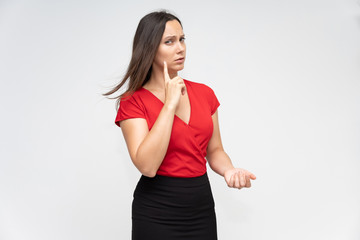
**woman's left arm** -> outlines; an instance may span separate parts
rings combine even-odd
[[[212,115],[213,127],[213,134],[208,144],[207,150],[207,154],[206,158],[212,170],[224,177],[226,182],[229,187],[237,188],[240,189],[244,187],[251,187],[251,183],[250,180],[255,180],[256,176],[250,172],[244,169],[239,168],[235,168],[232,164],[231,160],[224,150],[222,145],[219,126],[218,117],[218,110]]]

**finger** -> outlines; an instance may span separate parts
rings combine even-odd
[[[179,76],[176,76],[172,79],[171,80],[177,83],[179,83],[184,84],[184,83],[183,79]]]
[[[225,173],[224,178],[228,186],[230,187],[231,176],[230,176],[226,174]]]
[[[243,188],[245,186],[242,181],[242,176],[241,172],[236,173],[238,174],[239,184],[240,185],[239,190]]]
[[[168,73],[168,70],[166,61],[164,61],[164,76],[165,82],[169,81],[170,79],[170,77]]]
[[[246,183],[245,187],[247,188],[251,187],[251,182],[249,178],[248,177]]]
[[[234,180],[234,176],[233,174],[230,178],[230,182],[229,187],[234,187],[234,183],[235,179]]]
[[[252,173],[249,172],[249,175],[250,179],[255,180],[256,178],[256,176]]]
[[[180,83],[181,87],[181,94],[184,95],[185,95],[186,91],[186,86],[183,80],[182,79]]]
[[[186,87],[184,86],[181,90],[182,95],[185,95],[186,91]]]
[[[246,173],[242,172],[240,173],[241,179],[240,178],[241,186],[242,187],[244,187],[246,184]]]
[[[184,95],[185,95],[186,91],[186,86],[183,79],[179,76],[174,77],[176,78],[171,79],[172,82],[177,82],[181,87],[181,94]]]
[[[230,187],[231,177],[230,175],[230,177],[227,175],[223,176],[225,177],[225,180],[228,186],[229,187]]]
[[[256,176],[252,173],[246,170],[246,174],[249,178],[250,177],[251,180],[255,180],[256,178]]]
[[[235,173],[234,176],[235,182],[234,187],[238,188],[242,187],[240,185],[240,182],[238,181],[240,181],[238,173]]]

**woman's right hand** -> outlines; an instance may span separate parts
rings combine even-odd
[[[175,77],[171,79],[168,73],[168,70],[166,61],[164,61],[164,70],[165,90],[165,101],[164,105],[165,105],[173,109],[176,109],[180,101],[181,94],[182,95],[184,95],[186,91],[186,87],[184,82],[182,78],[178,76]]]

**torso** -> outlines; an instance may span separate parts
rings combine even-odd
[[[206,149],[212,135],[213,129],[212,115],[215,113],[219,103],[212,89],[203,84],[189,81],[184,79],[187,91],[187,94],[181,96],[174,120],[168,147],[166,154],[157,172],[157,175],[176,177],[197,177],[203,175],[206,171]],[[164,105],[165,93],[147,90],[146,86],[133,93],[129,98],[125,98],[121,100],[118,112],[115,121],[118,126],[120,121],[131,118],[145,118],[150,132],[159,115]]]
[[[187,124],[189,124],[189,122],[191,114],[191,107],[188,93],[186,90],[184,95],[181,95],[180,100],[175,112],[175,115],[178,117]],[[149,89],[145,86],[142,87],[144,88],[150,92],[162,102],[164,103],[165,101],[165,92],[161,92]]]

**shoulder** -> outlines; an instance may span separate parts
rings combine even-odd
[[[216,97],[214,90],[212,88],[205,84],[191,81],[187,80],[184,79],[185,84],[192,89],[193,92],[196,93],[197,96],[202,96],[206,99],[212,99],[215,97]]]
[[[121,97],[115,122],[118,126],[120,126],[119,122],[126,119],[131,118],[145,118],[145,107],[143,103],[143,101],[141,97],[143,92],[138,90],[133,93],[126,93]]]
[[[141,105],[143,101],[144,95],[144,90],[142,87],[134,92],[126,92],[121,96],[120,101],[120,107],[121,105],[134,104]]]
[[[130,100],[135,100],[141,98],[141,97],[143,94],[143,89],[141,88],[139,89],[134,92],[125,92],[122,96],[120,100],[121,102],[125,101],[124,102],[129,100],[132,101]]]
[[[144,89],[141,88],[131,93],[129,92],[125,93],[121,96],[119,104],[119,111],[122,111],[128,109],[132,109],[136,108],[142,110],[143,110],[145,109],[144,104]]]
[[[184,82],[193,89],[197,91],[198,93],[200,92],[208,94],[213,94],[214,92],[212,88],[205,84],[197,82],[191,81],[184,79]]]
[[[202,83],[193,82],[188,80],[186,80],[184,79],[186,85],[191,88],[191,90],[199,99],[203,99],[205,104],[207,104],[209,106],[209,110],[211,113],[211,115],[213,115],[220,104],[217,98],[213,89],[206,85]]]

